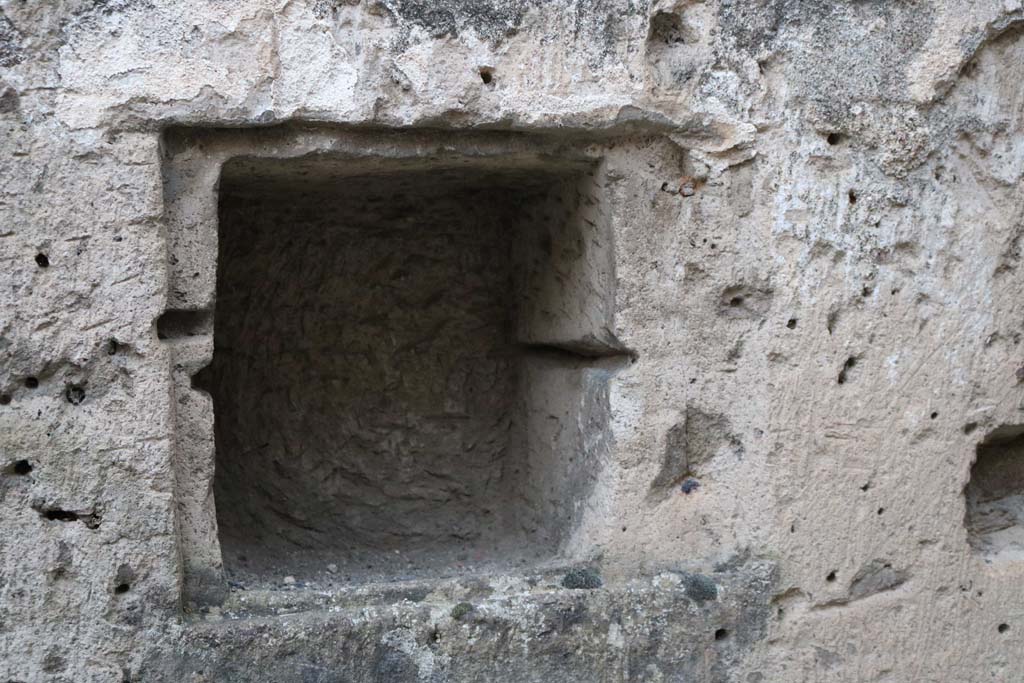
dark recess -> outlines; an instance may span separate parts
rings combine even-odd
[[[15,475],[24,476],[32,472],[33,468],[29,461],[24,459],[22,459],[13,463],[10,467],[10,471]]]
[[[279,583],[283,574],[309,581],[333,563],[349,581],[384,580],[536,565],[554,557],[597,473],[595,459],[605,418],[607,363],[627,362],[629,355],[599,335],[575,336],[546,327],[571,319],[582,302],[564,300],[589,275],[580,251],[598,224],[599,193],[590,162],[428,166],[369,172],[322,161],[239,160],[226,166],[220,187],[217,299],[214,311],[167,310],[157,322],[158,336],[169,341],[214,332],[214,362],[193,378],[193,385],[210,393],[215,409],[216,462],[214,488],[221,551],[230,580]],[[579,421],[588,423],[588,446],[576,434]]]
[[[989,559],[994,559],[1002,555],[1013,559],[1024,550],[1024,543],[1020,540],[1024,532],[1024,425],[1010,425],[1001,427],[989,433],[976,449],[976,456],[965,491],[965,521],[970,545],[975,552]]]

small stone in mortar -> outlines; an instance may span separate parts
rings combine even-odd
[[[600,588],[603,584],[601,577],[595,570],[587,568],[577,568],[569,571],[564,577],[562,581],[562,586],[571,589],[593,589]]]
[[[474,606],[470,603],[466,602],[460,602],[453,607],[450,613],[451,617],[455,620],[459,620],[474,610]]]
[[[713,580],[708,577],[701,574],[691,573],[685,573],[683,577],[683,582],[685,586],[687,596],[698,604],[702,604],[707,601],[717,599],[718,591],[717,586]]]

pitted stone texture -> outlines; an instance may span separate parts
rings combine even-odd
[[[368,589],[360,596],[361,608],[333,604],[330,611],[297,611],[279,603],[270,617],[260,615],[261,595],[234,594],[227,606],[257,608],[246,616],[231,613],[188,624],[178,653],[171,657],[155,653],[139,674],[147,681],[239,681],[287,683],[303,681],[527,681],[568,683],[578,681],[725,680],[744,652],[765,635],[775,612],[770,605],[774,571],[768,563],[754,563],[725,572],[701,575],[672,571],[595,590],[560,590],[556,576],[538,576],[500,588],[486,582],[433,584],[419,592],[415,586],[395,592]],[[697,575],[714,593],[694,598],[689,587]],[[452,616],[453,605],[470,605],[458,619]]]
[[[212,490],[213,403],[190,383],[212,354],[212,319],[184,321],[182,337],[159,339],[157,320],[167,309],[213,310],[216,244],[196,230],[174,245],[174,177],[162,177],[171,126],[225,127],[251,135],[276,122],[311,124],[390,139],[392,129],[546,134],[561,139],[643,133],[677,144],[677,164],[637,146],[608,186],[615,294],[606,319],[637,361],[608,382],[607,452],[571,547],[581,560],[600,560],[602,575],[651,576],[688,558],[695,572],[742,552],[779,562],[776,614],[764,637],[716,670],[690,672],[704,681],[985,681],[1021,679],[1023,563],[994,561],[972,548],[966,514],[972,465],[986,436],[1023,423],[1021,248],[1023,7],[1020,1],[580,0],[434,3],[448,14],[418,18],[423,3],[394,1],[6,0],[0,4],[0,257],[0,520],[0,680],[119,683],[145,680],[143,661],[157,655],[174,671],[199,671],[234,631],[193,646],[180,622],[186,579],[197,567],[219,577]],[[700,467],[698,489],[649,495],[689,411],[721,417],[730,437]],[[717,642],[702,611],[685,616],[702,641],[670,630],[660,647],[713,658]],[[416,676],[404,651],[415,647],[396,622],[384,631],[394,671]],[[576,647],[611,636],[580,624],[556,645],[569,662]],[[190,153],[210,172],[195,186],[214,196],[221,163],[208,146]],[[247,635],[245,657],[267,664],[288,649]],[[506,624],[496,632],[538,654],[542,635]],[[655,596],[638,591],[626,603],[642,618]],[[766,293],[734,309],[725,292]],[[288,631],[290,621],[267,616],[264,633]],[[332,680],[328,668],[304,670],[308,680]],[[194,227],[216,222],[215,198]],[[135,576],[119,593],[123,565]],[[490,665],[466,650],[467,665]]]

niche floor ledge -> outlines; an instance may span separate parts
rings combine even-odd
[[[219,680],[272,681],[442,681],[725,680],[706,676],[734,664],[767,633],[775,612],[771,603],[777,574],[773,563],[753,561],[727,571],[704,574],[672,571],[610,583],[593,590],[570,590],[559,585],[554,574],[503,582],[507,579],[455,580],[388,598],[387,604],[323,603],[318,610],[274,615],[273,608],[244,617],[216,611],[186,625],[178,652],[152,659],[144,672],[146,681]],[[239,597],[234,593],[225,608]]]

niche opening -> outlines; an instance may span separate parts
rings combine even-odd
[[[611,287],[611,256],[595,163],[514,157],[441,160],[336,160],[313,156],[294,159],[237,158],[225,164],[221,178],[213,361],[194,380],[214,398],[216,455],[214,491],[221,554],[227,574],[239,581],[278,582],[285,576],[311,580],[331,566],[341,579],[355,583],[533,566],[557,556],[596,477],[606,448],[607,380],[623,351],[604,326]]]

